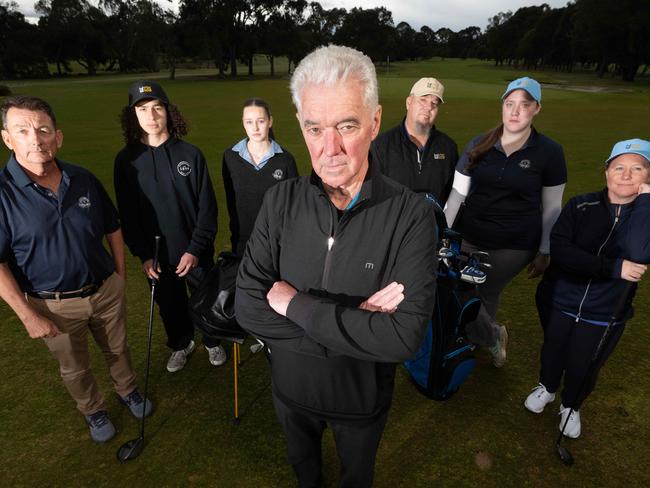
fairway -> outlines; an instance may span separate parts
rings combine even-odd
[[[241,425],[233,425],[233,360],[218,369],[209,365],[205,349],[199,346],[183,371],[170,375],[164,368],[169,354],[161,321],[155,316],[150,388],[157,409],[147,422],[147,446],[137,459],[119,466],[114,455],[120,444],[137,436],[138,425],[110,390],[107,371],[97,347],[93,345],[93,369],[108,403],[108,411],[119,434],[104,446],[91,443],[83,418],[75,409],[58,376],[57,365],[41,341],[30,340],[17,316],[1,301],[2,343],[0,397],[0,486],[141,486],[294,487],[293,473],[286,461],[285,442],[272,406],[268,365],[263,355],[249,353],[250,339],[242,348],[239,390]],[[650,286],[647,277],[636,295],[636,317],[630,321],[615,353],[601,372],[597,388],[582,408],[582,437],[563,441],[577,461],[570,469],[557,460],[554,445],[558,432],[557,401],[538,417],[525,410],[522,403],[537,381],[542,334],[534,304],[535,281],[521,275],[506,289],[498,320],[509,328],[508,361],[501,370],[493,368],[488,351],[477,351],[478,367],[456,395],[446,402],[429,401],[415,390],[403,368],[398,368],[393,405],[377,458],[375,487],[484,486],[650,486],[648,439],[650,435]],[[461,150],[472,137],[500,123],[500,97],[508,81],[527,74],[544,83],[542,108],[534,127],[564,146],[569,172],[565,198],[604,187],[603,163],[616,140],[650,137],[650,77],[639,77],[635,83],[596,78],[592,73],[531,72],[495,67],[487,61],[440,59],[378,66],[383,131],[395,126],[405,114],[404,100],[413,82],[421,76],[435,76],[445,84],[445,104],[440,107],[436,126],[454,139]],[[261,62],[255,78],[219,79],[209,70],[179,70],[177,81],[159,80],[191,124],[187,141],[198,146],[206,156],[219,205],[219,229],[215,246],[218,252],[229,247],[228,221],[221,172],[222,151],[245,136],[240,122],[242,101],[255,95],[270,102],[277,141],[295,156],[301,176],[309,173],[310,163],[290,99],[288,76],[268,77]],[[89,168],[113,193],[113,158],[123,145],[118,116],[127,99],[127,88],[136,75],[9,82],[13,93],[39,96],[51,102],[65,138],[58,158]],[[128,336],[136,372],[144,372],[149,293],[138,261],[128,255]],[[326,486],[336,486],[338,462],[331,433],[326,432],[323,450]],[[3,144],[0,155],[3,166],[9,154]],[[276,64],[276,73],[286,73],[286,65]]]

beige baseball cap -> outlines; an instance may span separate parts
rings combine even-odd
[[[444,86],[437,79],[429,77],[419,79],[411,88],[410,95],[418,96],[433,95],[438,97],[442,103],[444,103],[443,96],[444,90]]]

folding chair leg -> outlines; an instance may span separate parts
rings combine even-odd
[[[238,407],[238,366],[240,363],[240,345],[237,343],[233,343],[233,354],[234,376],[234,414],[233,423],[237,426],[240,422]]]

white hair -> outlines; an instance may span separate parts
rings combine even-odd
[[[364,91],[363,95],[365,107],[373,111],[378,105],[378,88],[375,68],[370,58],[358,50],[348,47],[331,44],[317,48],[300,61],[291,79],[290,88],[293,102],[298,112],[301,112],[301,94],[306,84],[321,85],[330,87],[346,80],[353,79],[363,85]]]

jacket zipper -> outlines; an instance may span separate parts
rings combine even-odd
[[[328,207],[330,219],[330,226],[329,235],[327,241],[327,250],[323,268],[321,284],[321,290],[327,290],[331,265],[332,250],[336,240],[336,235],[338,230],[349,218],[349,210],[346,210],[343,214],[335,228],[333,214],[336,210],[332,209],[328,201]],[[356,203],[354,208],[363,203],[363,201]]]
[[[607,242],[608,242],[619,220],[620,215],[621,211],[621,205],[617,206],[615,218],[612,226],[604,242],[600,246],[596,255],[599,256]],[[585,292],[580,302],[578,312],[575,319],[576,324],[580,320],[581,316],[582,307],[585,300],[588,294],[592,280],[593,279],[589,279]]]
[[[418,163],[418,174],[421,174],[422,166],[422,159],[421,155],[420,150],[416,148],[417,159]]]

